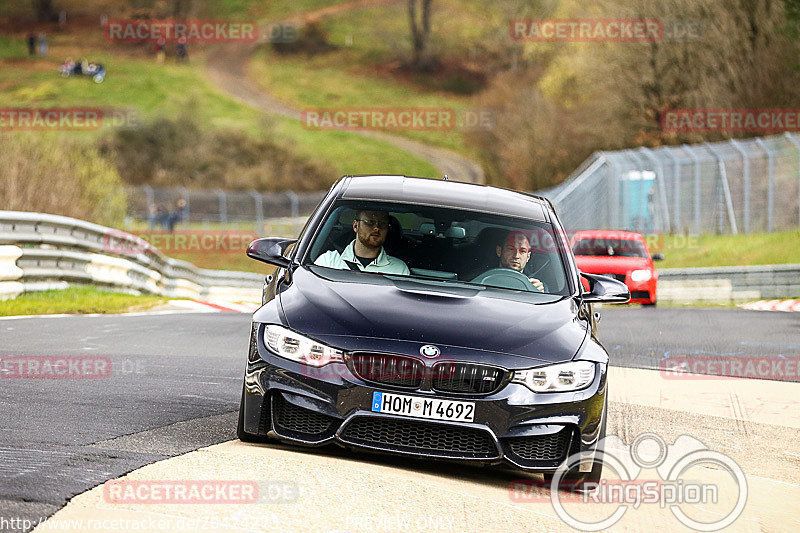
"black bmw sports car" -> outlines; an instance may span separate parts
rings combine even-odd
[[[497,464],[505,462],[520,469],[551,474],[562,466],[568,478],[598,480],[602,466],[594,451],[605,430],[608,354],[596,339],[591,302],[626,302],[630,297],[624,284],[602,276],[586,275],[591,291],[584,292],[566,234],[547,199],[502,189],[464,183],[397,176],[348,176],[339,180],[316,209],[297,240],[266,238],[251,242],[248,256],[278,267],[266,280],[262,306],[254,315],[238,425],[238,438],[252,443],[273,439],[313,446],[335,443],[348,448],[419,457]]]

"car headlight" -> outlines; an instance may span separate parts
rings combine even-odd
[[[637,282],[642,282],[650,280],[652,276],[652,272],[649,270],[635,270],[630,273],[630,277],[632,281]]]
[[[267,348],[281,357],[315,367],[320,367],[333,362],[343,362],[343,352],[308,338],[286,328],[276,325],[267,325],[264,334],[264,342]]]
[[[575,391],[587,387],[593,381],[595,373],[595,363],[588,361],[574,361],[524,370],[516,370],[512,381],[524,384],[534,392],[562,392]]]

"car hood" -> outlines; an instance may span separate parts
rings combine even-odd
[[[396,341],[464,348],[464,352],[478,350],[550,363],[572,360],[587,335],[587,322],[577,319],[577,306],[572,298],[527,294],[528,301],[514,301],[514,292],[459,285],[444,288],[441,284],[427,284],[397,277],[337,271],[338,280],[320,276],[301,266],[293,274],[293,283],[280,292],[279,297],[287,325],[294,330],[346,349],[354,349],[353,338],[388,339],[387,347]],[[540,299],[543,303],[531,303],[531,297]]]
[[[576,263],[579,270],[583,272],[596,274],[611,273],[625,274],[631,270],[638,269],[646,269],[652,267],[652,262],[649,258],[643,257],[601,256],[575,256]]]

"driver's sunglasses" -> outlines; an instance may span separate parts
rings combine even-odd
[[[376,227],[380,229],[387,229],[389,225],[389,221],[378,220],[368,219],[357,219],[361,222],[368,226],[372,227]]]

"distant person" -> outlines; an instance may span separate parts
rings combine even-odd
[[[27,36],[26,40],[28,48],[29,56],[34,56],[36,52],[36,38],[35,34],[31,33],[30,32]]]
[[[166,38],[161,37],[157,42],[154,48],[156,55],[156,62],[160,64],[164,63],[165,59],[166,51]]]
[[[75,62],[71,58],[67,58],[62,65],[60,69],[63,76],[67,77],[72,75],[75,66]]]
[[[175,228],[178,223],[182,221],[184,213],[186,206],[186,201],[183,199],[179,199],[176,203],[174,208],[169,213],[167,219],[167,228],[170,232],[174,232]]]
[[[153,203],[148,206],[148,221],[149,229],[151,230],[155,229],[156,225],[158,221],[158,212],[156,207]]]
[[[165,204],[158,204],[156,214],[156,219],[159,226],[163,229],[168,227],[169,213],[164,205]]]
[[[39,34],[38,43],[38,50],[39,56],[43,57],[47,55],[48,49],[48,42],[47,38],[46,33],[43,32]]]
[[[170,232],[174,232],[176,226],[183,218],[184,210],[186,206],[186,203],[184,199],[181,199],[176,202],[174,209],[169,212],[167,220],[167,228]]]
[[[187,42],[187,38],[182,36],[178,40],[176,46],[176,54],[178,62],[183,62],[188,61]]]

